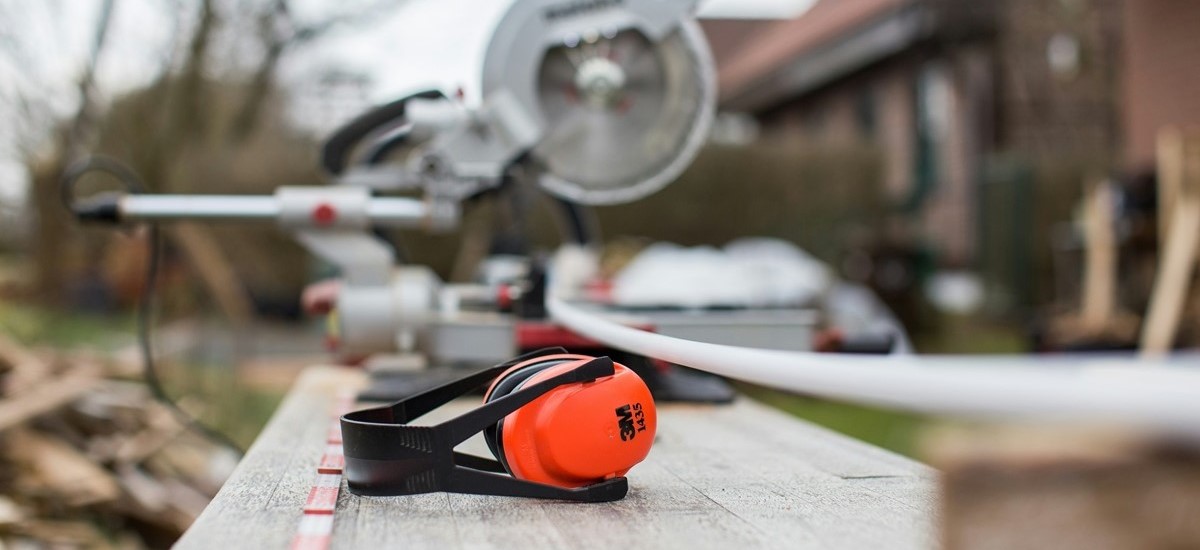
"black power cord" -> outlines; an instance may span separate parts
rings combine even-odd
[[[144,283],[140,291],[136,319],[136,331],[143,367],[143,378],[153,397],[167,408],[180,423],[216,445],[226,447],[241,457],[245,451],[226,434],[206,425],[182,408],[166,391],[160,379],[152,348],[152,336],[155,292],[161,260],[162,240],[160,229],[156,224],[147,224],[148,236],[148,255],[145,271]],[[136,173],[115,159],[101,156],[91,156],[71,164],[66,170],[60,183],[60,193],[64,205],[73,215],[76,211],[75,187],[82,176],[91,172],[101,172],[109,174],[121,182],[130,194],[146,193],[146,187]]]

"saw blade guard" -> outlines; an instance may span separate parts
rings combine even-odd
[[[694,0],[632,2],[617,0],[525,0],[515,3],[495,30],[484,62],[483,97],[510,97],[541,128],[541,136],[528,155],[538,171],[538,183],[548,192],[574,202],[592,205],[622,204],[639,200],[666,187],[684,171],[707,139],[715,113],[716,93],[715,72],[707,42],[693,18]]]

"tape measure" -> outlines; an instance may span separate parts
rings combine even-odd
[[[315,469],[316,474],[308,495],[302,509],[302,514],[290,547],[293,550],[326,550],[332,539],[336,506],[342,482],[345,462],[343,451],[340,417],[353,410],[356,398],[354,392],[348,392],[339,396],[335,404],[326,440],[326,448]]]

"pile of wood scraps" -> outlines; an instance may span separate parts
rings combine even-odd
[[[231,452],[191,432],[166,407],[154,400],[142,383],[128,379],[135,366],[93,355],[72,355],[30,350],[0,336],[0,547],[9,545],[63,548],[139,548],[168,546],[188,528],[212,498],[237,463]]]

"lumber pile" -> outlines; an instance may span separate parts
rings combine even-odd
[[[41,548],[156,548],[168,546],[186,530],[213,497],[235,465],[237,457],[189,431],[167,408],[155,401],[143,385],[128,378],[129,366],[97,356],[58,354],[27,349],[0,335],[0,547]]]

